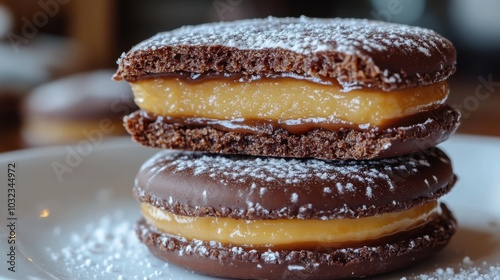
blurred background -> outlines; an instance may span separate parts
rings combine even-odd
[[[130,94],[126,88],[104,83],[99,87],[87,87],[94,79],[96,70],[108,69],[98,73],[108,73],[116,68],[116,59],[135,44],[157,33],[189,24],[272,16],[349,17],[374,19],[432,28],[454,42],[458,52],[458,71],[449,81],[451,88],[449,102],[463,113],[463,121],[459,133],[500,136],[500,0],[444,0],[440,1],[408,0],[323,1],[281,0],[270,1],[258,0],[145,0],[141,1],[121,0],[36,0],[29,1],[0,0],[0,124],[2,131],[0,142],[0,152],[40,145],[46,145],[78,141],[78,136],[92,135],[93,125],[107,137],[122,133],[119,123],[120,116],[135,110]],[[102,129],[103,116],[110,119],[113,130],[109,133]],[[122,91],[124,95],[113,95],[113,100],[98,99],[113,91]],[[112,104],[100,110],[95,109],[98,102],[108,102]],[[69,130],[77,131],[75,136],[64,139],[64,133]],[[91,113],[84,115],[85,107],[92,107]],[[41,111],[40,107],[52,108]],[[48,141],[29,141],[43,139]]]

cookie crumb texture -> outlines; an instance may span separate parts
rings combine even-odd
[[[315,129],[302,134],[293,134],[283,129],[277,129],[268,134],[246,133],[234,131],[227,131],[209,126],[191,126],[166,122],[162,116],[158,116],[141,111],[137,111],[124,118],[124,126],[135,141],[144,146],[167,149],[177,149],[226,154],[242,154],[263,156],[304,158],[311,157],[322,159],[374,159],[398,156],[429,148],[434,146],[446,140],[458,127],[460,115],[457,111],[448,106],[444,106],[421,123],[405,125],[398,127],[383,129],[374,128],[366,130],[361,130],[345,128],[334,131],[323,129]]]
[[[118,60],[119,67],[114,79],[124,79],[132,83],[153,74],[182,72],[203,73],[209,72],[224,73],[265,74],[290,73],[311,77],[334,77],[345,90],[363,87],[376,88],[388,91],[401,88],[432,84],[444,80],[455,72],[456,53],[452,43],[432,30],[404,25],[359,19],[323,19],[302,17],[298,18],[276,18],[270,17],[266,19],[256,19],[188,26],[171,31],[161,33],[135,46]]]

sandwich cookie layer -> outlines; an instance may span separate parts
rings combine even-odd
[[[224,217],[247,220],[272,219],[314,219],[325,220],[367,217],[387,213],[403,211],[435,200],[450,190],[455,181],[450,159],[440,150],[436,148],[414,154],[388,159],[368,161],[325,161],[313,159],[304,159],[238,156],[229,156],[191,152],[180,152],[162,151],[143,164],[137,176],[134,188],[134,192],[139,201],[149,204],[177,215],[196,217]]]
[[[441,250],[446,246],[456,230],[456,221],[445,205],[441,205],[442,213],[436,216],[424,225],[411,230],[388,236],[364,245],[353,244],[344,248],[327,247],[319,245],[313,249],[305,250],[258,248],[247,248],[239,246],[234,246],[213,241],[197,240],[190,240],[177,236],[163,233],[142,220],[138,223],[137,234],[139,238],[155,256],[168,262],[196,272],[213,276],[243,279],[340,279],[370,276],[400,269],[432,256]]]
[[[374,159],[385,158],[403,155],[430,148],[447,139],[459,127],[460,113],[446,104],[433,110],[403,118],[384,128],[359,126],[355,127],[339,123],[303,122],[289,122],[234,120],[222,120],[202,118],[178,118],[164,117],[139,110],[124,118],[124,126],[136,142],[145,146],[168,149],[178,149],[226,154],[243,154],[261,156],[332,159]]]
[[[333,279],[344,277],[350,273],[360,276],[376,274],[400,268],[432,254],[444,247],[454,232],[455,221],[445,206],[438,204],[437,199],[451,189],[455,179],[449,159],[441,150],[434,149],[402,157],[373,161],[324,161],[313,159],[266,158],[246,156],[228,156],[200,153],[163,151],[154,156],[143,165],[137,176],[134,191],[141,204],[144,219],[139,223],[138,237],[159,257],[197,272],[217,276],[243,278],[247,277],[268,278],[272,275],[273,279],[304,273],[304,277],[313,279],[329,267],[328,277]],[[228,266],[241,268],[257,274],[229,273]],[[378,266],[365,265],[374,261]],[[345,267],[336,272],[337,267]]]
[[[346,90],[359,87],[380,89],[387,91],[408,87],[432,84],[444,80],[455,72],[456,52],[451,42],[431,30],[403,25],[359,19],[323,19],[302,17],[298,18],[270,18],[206,24],[184,27],[171,31],[161,33],[135,46],[118,60],[119,66],[114,78],[135,82],[152,76],[178,72],[238,74],[255,75],[272,75],[278,73],[289,73],[311,78],[333,78]]]
[[[159,34],[137,45],[119,59],[119,67],[114,79],[125,79],[131,84],[136,102],[143,112],[132,114],[125,119],[125,125],[135,140],[142,144],[155,147],[233,154],[288,157],[313,157],[325,159],[373,159],[397,156],[432,147],[445,139],[458,126],[459,114],[444,105],[449,92],[445,79],[455,71],[456,55],[453,45],[440,35],[427,29],[367,20],[347,19],[319,19],[302,17],[297,19],[289,18],[274,18],[228,22],[186,27]],[[440,124],[429,124],[436,119]]]

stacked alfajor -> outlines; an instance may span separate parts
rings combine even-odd
[[[434,146],[450,137],[459,124],[459,113],[444,103],[450,91],[445,79],[455,72],[456,51],[448,40],[428,29],[359,19],[319,19],[302,17],[256,19],[188,26],[159,34],[135,46],[118,60],[119,67],[114,78],[129,81],[139,110],[124,118],[124,125],[135,141],[142,145],[164,149],[145,163],[138,172],[134,188],[143,216],[137,227],[138,236],[154,255],[171,263],[199,273],[215,276],[248,279],[333,279],[368,276],[402,268],[429,256],[444,248],[455,231],[456,223],[451,213],[438,199],[452,188],[455,181],[450,159]]]

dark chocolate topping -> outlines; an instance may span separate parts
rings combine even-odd
[[[150,114],[143,111],[138,111],[124,118],[124,125],[135,141],[143,145],[160,148],[189,150],[228,154],[245,154],[263,156],[288,157],[312,157],[326,159],[372,159],[399,156],[432,147],[445,140],[458,128],[460,114],[450,106],[443,106],[434,110],[403,119],[384,129],[376,127],[364,129],[347,124],[336,124],[329,127],[336,130],[329,130],[324,128],[312,126],[308,127],[294,128],[293,132],[308,131],[301,134],[290,133],[285,126],[271,123],[254,123],[250,122],[242,123],[228,121],[190,120],[171,119]]]
[[[250,249],[225,245],[216,242],[194,240],[190,241],[162,233],[151,227],[142,220],[138,225],[137,232],[139,239],[146,244],[154,255],[172,264],[177,265],[196,272],[213,276],[248,279],[339,279],[369,276],[396,270],[413,264],[436,253],[446,246],[456,229],[456,222],[446,206],[442,205],[443,212],[426,224],[412,230],[393,235],[388,238],[364,246],[340,248],[327,248],[320,246],[314,250],[294,250]]]
[[[281,218],[322,219],[355,218],[405,210],[435,200],[450,190],[454,183],[455,179],[449,159],[440,149],[432,149],[415,154],[394,158],[369,161],[327,161],[312,159],[303,159],[221,155],[190,152],[180,152],[164,151],[160,152],[145,163],[137,175],[134,190],[136,197],[141,201],[179,215],[229,217],[237,219],[277,219]]]
[[[427,29],[383,22],[358,19],[322,19],[302,17],[298,18],[270,18],[216,23],[184,27],[168,32],[160,33],[134,47],[118,60],[119,67],[115,76],[116,80],[124,79],[131,82],[139,80],[149,75],[182,71],[196,73],[215,72],[228,73],[261,74],[289,73],[312,77],[328,77],[336,79],[346,90],[362,87],[378,88],[388,91],[400,88],[431,84],[445,79],[455,72],[456,53],[452,43],[438,34]]]

